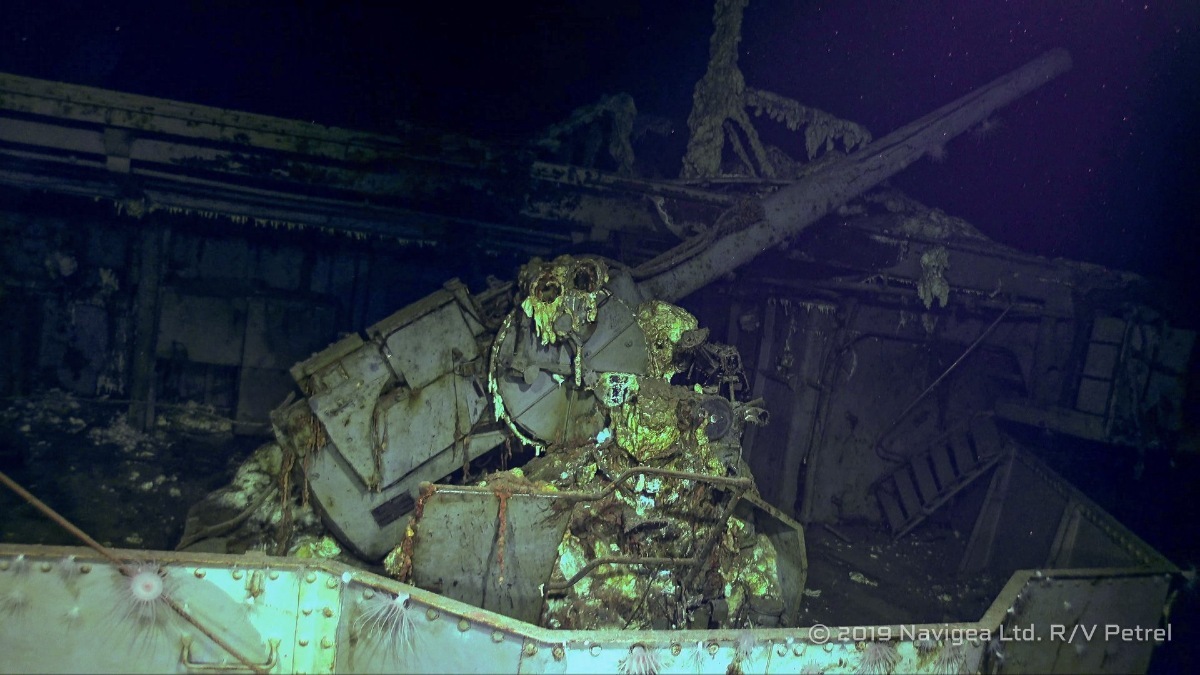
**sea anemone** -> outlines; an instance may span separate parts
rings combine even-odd
[[[74,555],[67,555],[60,560],[57,567],[58,572],[64,583],[69,584],[73,583],[80,573],[80,568]]]
[[[107,621],[99,619],[105,630],[110,631],[109,642],[146,649],[156,649],[159,638],[173,622],[175,614],[171,607],[170,598],[175,586],[164,568],[154,562],[130,562],[121,566],[114,575],[112,585],[102,591],[109,595],[103,603],[93,599],[89,604],[107,607],[110,614]],[[86,609],[83,616],[72,620],[77,621],[86,618]],[[66,617],[69,625],[72,617]]]
[[[631,647],[627,656],[619,661],[618,670],[622,675],[656,675],[661,668],[657,655],[643,644],[639,643]]]
[[[754,634],[749,630],[744,630],[739,633],[735,641],[734,648],[734,660],[739,663],[748,662],[752,659],[753,653],[756,647],[756,640]]]
[[[28,571],[29,567],[28,559],[26,558],[25,554],[18,554],[3,568],[11,571],[14,574],[22,574]]]
[[[886,675],[892,671],[899,660],[899,654],[895,645],[889,641],[870,641],[866,645],[855,673],[866,675]]]
[[[23,589],[17,588],[13,588],[0,598],[0,609],[5,613],[18,618],[22,616],[30,607],[30,600],[29,596]]]
[[[68,629],[72,628],[79,624],[82,619],[82,610],[80,606],[76,604],[71,606],[62,614],[62,620]]]
[[[933,143],[926,150],[926,155],[932,162],[940,164],[945,162],[948,156],[948,152],[944,144],[938,143]]]
[[[164,623],[168,615],[164,610],[168,604],[166,599],[169,595],[170,585],[164,568],[154,563],[139,563],[130,567],[128,576],[121,576],[121,619],[140,628],[156,628]]]
[[[956,675],[964,671],[966,659],[965,647],[961,644],[946,644],[942,650],[935,659],[932,665],[933,672],[943,675]]]
[[[1007,126],[1003,119],[996,117],[988,117],[970,131],[970,134],[974,139],[976,143],[982,143],[996,134]]]
[[[355,633],[360,640],[371,640],[375,646],[383,645],[387,654],[394,657],[412,650],[415,638],[415,626],[408,596],[404,594],[392,595],[388,593],[368,591],[358,603],[358,613],[352,624]]]
[[[707,664],[714,656],[708,652],[708,649],[703,641],[698,641],[691,650],[690,659],[690,663],[697,673],[703,672]]]

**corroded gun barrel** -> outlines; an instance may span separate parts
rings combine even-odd
[[[674,302],[748,262],[767,249],[797,234],[849,200],[893,176],[926,154],[985,120],[997,109],[1019,98],[1070,69],[1072,57],[1062,48],[1050,51],[1021,67],[911,123],[775,193],[763,200],[761,220],[746,229],[728,234],[688,260],[638,284],[643,296]],[[685,242],[655,260],[668,260],[689,243]]]

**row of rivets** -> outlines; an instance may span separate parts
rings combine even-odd
[[[14,564],[8,560],[0,560],[0,571],[6,571],[13,569],[19,572],[23,569],[24,561],[23,556],[20,562]],[[38,568],[43,572],[49,572],[54,569],[54,565],[49,562],[42,562]],[[87,564],[82,564],[79,568],[80,572],[85,574],[91,572],[91,566]]]

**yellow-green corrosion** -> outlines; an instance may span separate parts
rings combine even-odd
[[[291,554],[295,557],[305,559],[319,558],[332,559],[341,554],[341,549],[330,536],[324,536],[318,539],[314,537],[304,537],[294,548]]]
[[[690,447],[706,444],[705,435],[696,420],[691,420],[687,411],[691,409],[688,390],[681,387],[673,387],[662,380],[646,380],[640,384],[637,397],[612,412],[611,424],[617,445],[629,452],[640,464],[667,457],[676,451],[675,444],[682,440]]]
[[[553,344],[570,337],[581,337],[586,327],[595,321],[600,292],[609,279],[607,264],[601,258],[563,255],[548,263],[536,257],[522,267],[519,276],[519,285],[526,298],[520,303],[524,313],[534,321],[535,331],[542,344]]]
[[[675,357],[678,346],[685,333],[698,329],[698,320],[685,310],[677,306],[657,300],[651,300],[640,305],[637,310],[636,319],[646,338],[648,355],[647,374],[653,377],[660,377],[668,381],[676,372]]]
[[[781,590],[779,585],[776,549],[768,537],[761,533],[750,535],[747,524],[738,518],[730,518],[722,545],[727,550],[737,551],[730,557],[723,557],[718,571],[725,582],[725,593],[730,617],[737,616],[745,602],[756,600],[781,601]]]

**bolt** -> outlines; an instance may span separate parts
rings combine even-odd
[[[339,583],[337,578],[331,577],[327,579],[326,584],[327,588],[332,589],[336,589]]]
[[[329,607],[322,608],[322,615],[326,618],[332,618],[334,614],[333,610]]]
[[[536,644],[532,642],[526,642],[523,649],[525,656],[531,657],[537,654],[538,649]]]
[[[504,639],[504,635],[502,631],[497,630],[492,632],[491,638],[494,643],[501,643]]]
[[[52,565],[48,562],[42,562],[39,569],[43,572],[48,572],[52,569]]]
[[[458,630],[461,632],[467,632],[470,628],[470,622],[465,618],[460,618],[457,624]]]
[[[239,580],[243,578],[243,573],[240,569],[236,569],[232,571],[232,576],[234,580]]]
[[[311,583],[315,582],[316,578],[316,574],[313,572],[308,572],[305,577],[306,582]]]
[[[194,576],[199,579],[203,579],[206,575],[206,571],[202,569],[197,568],[194,572]]]
[[[268,575],[271,580],[277,580],[280,576],[278,571],[274,570],[271,570]]]
[[[305,647],[309,644],[309,640],[306,638],[301,638],[297,641],[299,646],[304,647]]]

